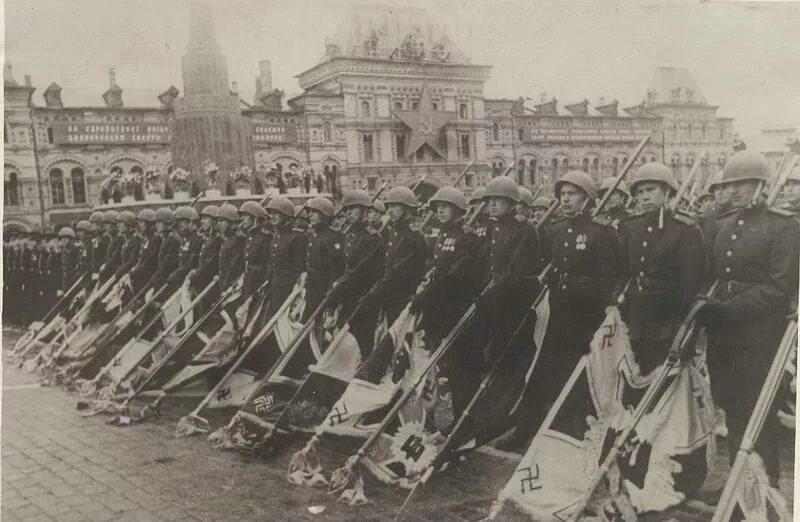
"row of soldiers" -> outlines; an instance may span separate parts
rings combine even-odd
[[[76,252],[77,274],[86,273],[87,288],[107,279],[129,275],[134,294],[146,288],[160,301],[186,282],[197,293],[218,276],[216,292],[230,287],[242,275],[244,299],[265,286],[268,318],[278,310],[299,280],[306,287],[306,319],[322,302],[339,313],[358,342],[364,360],[371,351],[379,320],[394,321],[410,301],[412,311],[421,313],[428,346],[436,347],[472,303],[477,301],[476,327],[444,359],[441,370],[451,386],[455,419],[463,412],[491,364],[501,356],[538,296],[548,288],[550,315],[547,332],[506,449],[523,449],[543,419],[604,318],[606,306],[621,303],[636,361],[643,374],[664,362],[670,344],[689,307],[714,278],[720,280],[719,290],[705,301],[701,316],[708,327],[708,357],[715,399],[726,411],[733,457],[786,322],[796,305],[800,226],[790,210],[767,207],[762,189],[773,177],[763,156],[745,150],[733,155],[707,195],[703,195],[704,214],[697,216],[675,209],[671,202],[679,188],[670,168],[655,162],[640,166],[627,185],[613,181],[600,187],[586,172],[568,171],[555,183],[554,201],[539,199],[505,175],[496,177],[469,199],[455,187],[443,187],[427,202],[439,225],[431,242],[419,230],[420,205],[412,189],[395,186],[380,203],[360,189],[345,192],[339,213],[327,198],[310,198],[303,218],[287,197],[275,196],[264,206],[251,200],[240,207],[207,205],[199,214],[192,207],[97,214],[77,224],[75,237],[63,236]],[[766,427],[759,443],[770,477],[777,481],[778,465],[774,426]],[[795,210],[800,199],[800,171],[791,175],[786,189]],[[592,210],[604,191],[614,190],[599,213]]]

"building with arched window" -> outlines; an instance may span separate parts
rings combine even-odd
[[[101,200],[101,183],[112,173],[141,175],[148,171],[158,172],[158,188],[176,165],[189,169],[199,189],[206,187],[202,157],[221,165],[245,164],[266,182],[271,169],[313,171],[316,183],[338,196],[345,187],[413,184],[424,176],[425,192],[452,182],[469,166],[462,185],[469,192],[513,165],[515,179],[533,189],[543,183],[547,195],[558,177],[573,167],[584,170],[597,180],[620,173],[639,141],[650,133],[651,139],[637,165],[644,161],[663,161],[680,177],[688,173],[691,158],[710,158],[702,164],[704,177],[719,167],[718,161],[732,153],[732,119],[719,116],[686,69],[658,68],[643,98],[622,109],[617,100],[564,102],[543,93],[539,98],[495,99],[483,92],[493,68],[473,63],[449,37],[443,20],[436,20],[422,7],[354,6],[327,41],[321,61],[296,76],[301,93],[284,101],[284,92],[273,88],[270,61],[259,60],[255,98],[245,101],[229,83],[224,56],[191,50],[219,48],[212,30],[191,30],[192,37],[210,40],[190,42],[183,79],[185,94],[172,87],[130,108],[112,71],[107,90],[87,100],[70,90],[52,83],[38,96],[31,81],[16,82],[9,66],[5,69],[5,217],[32,229],[55,227],[86,216]],[[202,108],[223,116],[208,136],[193,129],[180,118],[193,110],[191,94],[200,83],[215,90],[214,106]],[[204,17],[189,17],[195,24]],[[197,158],[197,165],[182,164]],[[143,92],[132,88],[131,97]]]

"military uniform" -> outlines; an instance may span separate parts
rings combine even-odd
[[[168,295],[174,292],[183,285],[190,271],[197,267],[199,258],[199,254],[203,243],[203,238],[193,231],[184,236],[180,236],[180,243],[178,255],[178,265],[167,280],[168,289],[165,291]]]
[[[64,251],[60,245],[51,249],[48,253],[46,267],[46,286],[44,290],[45,300],[44,305],[40,311],[40,316],[44,316],[55,304],[58,298],[58,294],[62,287],[64,281],[63,263]]]
[[[178,265],[179,253],[181,246],[181,238],[177,233],[171,230],[167,230],[162,233],[158,256],[158,266],[150,281],[153,291],[158,292],[166,283],[169,276],[174,272]],[[169,296],[162,296],[165,298]]]
[[[98,233],[92,240],[92,248],[91,252],[92,264],[92,273],[91,280],[98,283],[100,276],[100,271],[106,260],[106,254],[110,240],[110,237],[104,233]]]
[[[152,231],[149,231],[141,236],[141,241],[138,260],[131,270],[131,278],[135,293],[138,293],[152,279],[158,268],[159,262],[159,257],[163,236]]]
[[[244,270],[244,260],[243,256],[245,244],[245,240],[232,230],[227,236],[220,236],[222,240],[218,254],[219,280],[219,288],[226,289],[233,285]]]
[[[142,237],[139,233],[132,232],[124,241],[120,249],[120,262],[115,272],[115,275],[118,281],[124,275],[129,274],[138,261],[140,256],[142,244]]]
[[[601,213],[597,216],[596,221],[602,224],[612,227],[615,231],[619,229],[620,223],[629,217],[630,214],[624,205],[619,205]]]
[[[61,286],[62,292],[67,292],[73,285],[85,272],[83,271],[85,268],[83,264],[84,253],[85,247],[82,242],[73,241],[67,245],[62,254],[62,271],[63,277]]]
[[[125,238],[119,233],[112,234],[108,234],[108,242],[104,258],[105,262],[100,274],[100,281],[103,282],[116,273],[122,261],[122,247],[125,242]]]
[[[412,311],[419,310],[422,314],[421,328],[425,330],[426,342],[434,350],[449,333],[475,299],[479,290],[470,264],[480,247],[480,241],[474,232],[465,232],[463,220],[458,220],[442,226],[433,246],[429,266],[433,270],[431,281],[413,300]],[[482,364],[476,364],[470,353],[464,353],[464,344],[456,344],[445,355],[442,361],[442,372],[448,379],[452,395],[454,420],[458,418],[464,410],[474,392],[476,384],[475,373],[479,379]]]
[[[719,217],[711,250],[711,270],[721,283],[704,312],[708,319],[707,331],[711,348],[716,351],[711,378],[716,400],[726,413],[728,427],[729,456],[733,460],[786,326],[790,303],[798,292],[798,252],[800,248],[800,227],[788,212],[766,208],[763,203],[752,208],[730,211]],[[764,459],[768,475],[776,479],[779,471],[777,426],[774,415],[769,414],[755,448]]]
[[[345,235],[343,250],[345,269],[351,274],[332,292],[331,301],[332,306],[342,304],[340,320],[346,320],[354,312],[360,298],[365,295],[382,275],[382,265],[381,261],[384,250],[380,238],[368,231],[366,223],[361,222],[352,224]],[[350,323],[350,330],[358,342],[362,353],[362,360],[365,360],[372,347],[378,312],[375,308],[362,307]],[[357,269],[354,269],[368,256],[372,257]]]
[[[197,268],[194,271],[190,278],[190,284],[195,291],[199,292],[204,288],[219,271],[220,263],[219,252],[223,241],[223,237],[211,230],[206,233],[201,235],[203,243],[199,253]]]
[[[273,231],[269,252],[269,267],[267,276],[270,280],[268,318],[272,317],[287,299],[298,280],[306,263],[306,250],[308,242],[307,238],[303,232],[299,232],[293,229],[293,224],[289,221]]]
[[[270,258],[271,235],[265,232],[260,226],[257,225],[252,227],[247,231],[244,248],[244,258],[245,262],[244,277],[242,297],[245,299],[255,293],[262,284],[266,281],[267,273],[267,264]]]
[[[617,271],[617,238],[613,228],[595,221],[588,215],[581,214],[573,217],[567,217],[550,229],[549,246],[553,266],[548,283],[550,315],[546,334],[535,371],[538,378],[530,380],[539,392],[537,401],[542,406],[548,407],[556,398],[582,356],[588,353],[592,336],[602,322],[616,281]],[[535,428],[543,420],[546,408],[537,422]]]
[[[306,262],[306,278],[305,282],[306,296],[306,305],[303,316],[303,323],[314,312],[334,283],[344,273],[343,235],[333,230],[327,225],[317,225],[311,227],[305,258]]]
[[[665,361],[669,346],[693,299],[702,288],[707,267],[701,230],[689,216],[664,209],[662,217],[659,211],[650,212],[628,218],[620,225],[622,276],[616,290],[618,295],[627,281],[631,281],[623,308],[632,348],[641,372],[648,373]]]
[[[419,232],[411,230],[407,222],[400,222],[390,226],[388,238],[385,244],[383,278],[367,297],[372,302],[381,306],[385,314],[388,325],[392,324],[414,294],[419,283],[424,275],[426,261],[428,257],[428,247],[424,238]]]

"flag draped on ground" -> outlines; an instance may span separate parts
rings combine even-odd
[[[500,494],[500,501],[492,512],[497,516],[504,500],[510,500],[534,519],[545,521],[565,520],[572,516],[616,438],[627,426],[633,413],[660,369],[646,376],[640,375],[631,350],[626,328],[616,307],[612,307],[592,340],[590,353],[581,359],[511,478]],[[635,429],[635,435],[624,449],[612,473],[609,488],[616,506],[625,505],[639,513],[663,510],[682,501],[687,493],[700,487],[709,469],[715,450],[713,431],[714,411],[707,382],[692,363],[684,363],[668,376],[667,383]]]
[[[229,366],[245,347],[242,340],[255,344],[255,350],[224,382],[209,407],[234,406],[241,406],[257,385],[257,374],[263,374],[265,364],[271,364],[285,352],[298,328],[298,318],[304,307],[305,291],[297,285],[287,299],[287,305],[281,308],[272,322],[268,321],[253,337],[256,322],[261,317],[255,316],[247,323],[247,312],[251,303],[246,302],[239,306],[235,313],[237,323],[246,325],[243,333],[236,332],[232,322],[228,320],[189,362],[183,361],[179,370],[160,382],[156,379],[153,383],[154,388],[161,386],[163,391],[171,392]]]
[[[300,320],[305,307],[305,291],[298,289],[289,296],[287,306],[282,307],[275,319],[274,327],[262,342],[262,346],[258,353],[251,354],[238,370],[227,380],[228,384],[221,386],[214,401],[210,402],[209,407],[230,405],[232,397],[243,397],[246,391],[247,400],[227,425],[208,436],[213,446],[220,448],[253,448],[272,434],[275,422],[299,388],[310,364],[315,364],[322,356],[320,345],[322,336],[319,328],[312,328],[312,334],[291,353],[292,348],[303,325]]]

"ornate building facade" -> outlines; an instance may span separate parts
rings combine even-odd
[[[284,102],[283,92],[272,88],[270,61],[260,61],[254,101],[241,100],[236,84],[228,86],[227,66],[214,37],[213,24],[207,11],[191,14],[190,42],[183,63],[183,94],[173,86],[162,93],[152,107],[126,107],[113,71],[101,105],[93,107],[64,107],[59,86],[53,83],[43,92],[44,104],[34,103],[32,82],[17,83],[9,66],[5,72],[5,228],[25,230],[56,227],[86,215],[99,199],[101,182],[111,171],[140,174],[151,168],[168,174],[176,166],[199,173],[205,160],[212,160],[225,172],[243,163],[260,175],[277,166],[285,171],[312,169],[338,188],[363,187],[373,192],[382,185],[413,184],[425,178],[419,187],[428,196],[438,187],[452,182],[469,164],[473,165],[460,183],[468,192],[509,168],[522,185],[551,187],[558,175],[573,167],[583,169],[599,180],[621,171],[642,136],[652,135],[640,161],[665,161],[682,177],[696,160],[705,161],[703,176],[711,175],[732,149],[731,119],[716,116],[717,107],[708,104],[687,70],[659,68],[641,104],[621,110],[617,101],[591,103],[587,100],[562,105],[554,98],[543,96],[539,103],[527,107],[524,100],[487,99],[484,88],[492,67],[473,64],[423,8],[358,7],[349,13],[337,31],[328,38],[320,62],[297,76],[302,93]]]

